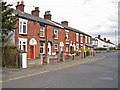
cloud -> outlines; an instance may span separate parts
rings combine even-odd
[[[111,38],[111,41],[115,42],[115,41],[112,37],[113,34],[111,33],[115,33],[113,32],[119,28],[117,28],[118,14],[118,4],[117,6],[119,0],[24,0],[25,4],[25,12],[30,13],[35,8],[32,6],[39,6],[40,8],[40,17],[44,18],[43,17],[43,16],[46,10],[50,10],[52,14],[52,20],[54,21],[61,22],[63,20],[67,20],[69,22],[69,26],[70,26],[86,33],[90,34],[94,36],[96,33],[96,35],[100,34],[103,35],[101,34],[108,36],[106,35],[111,35],[110,40]],[[7,2],[15,4],[14,5],[15,8],[17,1],[17,0],[10,0],[6,0]],[[20,0],[18,0],[18,1],[22,1]]]

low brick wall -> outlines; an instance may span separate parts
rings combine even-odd
[[[27,63],[28,67],[31,67],[41,65],[44,63],[39,59],[29,59]]]
[[[49,62],[50,64],[54,64],[58,63],[58,56],[56,55],[51,55],[53,56],[49,56]]]

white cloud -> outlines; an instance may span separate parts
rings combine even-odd
[[[118,17],[118,1],[120,0],[24,0],[26,6],[25,7],[25,12],[31,13],[31,9],[32,10],[35,8],[32,6],[39,6],[40,10],[40,17],[43,17],[44,13],[46,10],[50,10],[52,14],[52,20],[59,22],[63,21],[61,20],[65,20],[69,21],[69,26],[73,27],[80,30],[84,32],[92,35],[96,34],[105,33],[106,36],[110,34],[108,33],[114,33],[115,30],[117,30],[117,28],[112,28],[114,27],[112,26],[117,27]],[[10,3],[13,3],[15,7],[17,0],[5,0],[6,1]],[[112,40],[111,41],[115,42],[115,41],[112,37],[112,36],[108,38]],[[21,1],[22,0],[18,0],[19,1]]]

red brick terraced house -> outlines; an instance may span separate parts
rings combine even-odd
[[[50,11],[46,11],[44,15],[44,18],[40,18],[39,15],[39,7],[35,7],[35,10],[32,10],[30,14],[24,12],[24,8],[25,6],[23,1],[22,0],[20,4],[18,1],[16,8],[16,10],[14,10],[14,14],[18,14],[17,20],[18,18],[18,20],[16,24],[16,27],[18,27],[13,34],[11,39],[16,46],[20,48],[20,50],[27,52],[27,58],[31,59],[35,59],[35,58],[39,57],[40,54],[44,54],[43,55],[47,54],[51,55],[55,55],[57,51],[59,52],[64,51],[66,55],[71,53],[69,52],[73,50],[76,51],[80,48],[83,49],[91,49],[92,39],[93,38],[89,35],[74,28],[69,27],[67,21],[63,21],[60,23],[53,21],[52,20],[52,16],[50,13]]]

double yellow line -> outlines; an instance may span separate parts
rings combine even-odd
[[[1,82],[5,82],[13,80],[15,80],[23,78],[32,76],[45,73],[53,71],[55,71],[66,68],[78,65],[83,64],[85,63],[94,61],[102,59],[106,57],[107,56],[104,56],[99,58],[93,59],[91,59],[87,61],[83,61],[79,63],[69,65],[65,66],[62,66],[51,70],[47,70],[36,73],[31,74],[27,75],[14,78],[8,79],[9,80],[0,81]]]

